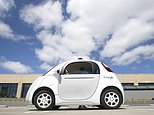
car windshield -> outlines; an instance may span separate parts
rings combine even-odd
[[[43,75],[43,76],[48,75],[54,74],[52,73],[58,70],[62,70],[61,69],[65,63],[66,62],[64,62],[60,64],[56,66],[55,66]]]
[[[42,75],[44,76],[50,72],[51,70],[55,68],[56,67],[53,67],[50,69],[45,73]]]

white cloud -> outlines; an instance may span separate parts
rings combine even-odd
[[[104,1],[97,0],[93,1],[85,0],[81,0],[75,1],[77,0],[71,0],[68,4],[68,10],[71,14],[71,19],[73,20],[77,18],[81,20],[84,23],[86,23],[86,25],[89,29],[91,33],[90,34],[94,36],[96,39],[97,47],[96,45],[95,49],[97,48],[104,47],[100,53],[101,57],[109,57],[114,58],[117,56],[121,56],[123,52],[124,53],[125,53],[132,48],[134,48],[138,47],[142,44],[152,39],[154,39],[154,8],[152,4],[154,4],[154,0],[134,0],[132,1],[128,0],[122,1],[124,0],[115,0],[117,1],[109,0],[102,0]]]
[[[40,4],[36,5],[30,5],[26,6],[22,9],[20,13],[20,17],[27,23],[33,26],[33,30],[37,30],[37,39],[42,43],[42,47],[35,50],[37,57],[42,61],[50,65],[55,64],[61,60],[65,60],[77,54],[80,55],[92,56],[91,52],[99,50],[98,54],[102,57],[110,57],[115,64],[115,59],[130,51],[132,51],[144,44],[148,44],[146,42],[154,38],[154,6],[153,8],[154,0],[132,0],[134,1],[126,0],[101,0],[70,0],[68,2],[67,11],[71,14],[69,19],[64,21],[63,18],[61,8],[59,1],[51,2],[53,1],[46,1]],[[136,59],[140,60],[140,53],[137,53],[134,57],[130,57],[130,62],[126,64],[129,64],[137,60]],[[56,32],[53,34],[50,29],[54,26],[56,27]],[[147,55],[143,55],[145,59],[147,59]]]
[[[145,42],[146,41],[151,40],[149,39],[154,39],[154,23],[144,22],[145,21],[140,21],[140,19],[132,19],[128,21],[124,27],[122,27],[115,32],[112,37],[107,43],[102,53],[102,56],[105,57],[111,57],[115,56],[120,55],[128,49]]]
[[[92,35],[90,30],[87,26],[86,23],[85,23],[79,19],[78,19],[74,21],[70,21],[70,20],[64,22],[62,28],[62,32],[64,36],[63,40],[62,38],[63,45],[67,46],[72,52],[76,52],[82,55],[90,55],[90,52],[94,50],[95,50],[95,43]]]
[[[1,18],[5,17],[7,12],[13,7],[15,7],[15,5],[14,0],[0,0],[0,16]]]
[[[42,63],[39,67],[43,70],[48,71],[53,67],[51,66],[50,65],[46,63]]]
[[[75,22],[67,21],[64,23],[63,24],[62,29],[63,27],[62,32],[63,36],[61,35],[54,35],[50,32],[45,30],[40,32],[37,37],[41,42],[43,44],[43,48],[41,49],[36,49],[36,53],[39,59],[45,62],[51,63],[55,63],[59,61],[60,60],[65,60],[70,58],[74,56],[72,55],[87,55],[89,56],[91,51],[94,50],[95,46],[95,42],[94,44],[93,39],[89,34],[90,33],[88,29],[81,22],[76,20]],[[78,29],[81,28],[80,30]],[[73,27],[73,31],[72,29]]]
[[[30,38],[31,37],[27,37],[19,34],[14,33],[10,26],[1,21],[0,22],[0,37],[3,37],[1,38],[6,39],[14,41],[25,40]]]
[[[2,17],[3,19],[4,20],[8,15],[9,17],[9,13],[8,13],[11,9],[11,8],[15,7],[15,5],[14,0],[0,0],[0,36],[1,38],[10,40],[14,41],[25,40],[31,38],[26,36],[25,36],[15,33],[10,26],[2,21]]]
[[[22,20],[23,20],[29,24],[34,25],[36,29],[38,29],[42,28],[47,29],[51,28],[51,27],[56,25],[56,26],[61,24],[62,20],[62,15],[61,6],[59,2],[55,2],[54,4],[51,0],[50,1],[44,2],[38,5],[31,5],[33,4],[25,6],[20,12],[20,16]]]
[[[18,61],[17,61],[4,60],[0,62],[0,67],[13,72],[18,73],[29,73],[33,71],[31,68],[31,67],[25,65]]]
[[[145,46],[140,46],[136,48],[135,48],[132,50],[123,54],[120,56],[114,57],[112,60],[112,62],[116,65],[125,65],[136,62],[140,61],[140,58],[145,59],[149,59],[154,60],[154,45],[147,45]]]
[[[0,21],[0,36],[7,38],[13,38],[13,32],[10,27],[6,24]]]
[[[61,13],[61,7],[59,2],[58,1],[54,3],[50,1],[34,6],[35,5],[29,5],[25,7],[25,8],[21,10],[21,17],[24,21],[33,26],[34,29],[38,29],[41,28],[41,29],[37,34],[37,38],[42,44],[42,48],[34,50],[38,58],[47,64],[55,64],[59,62],[60,61],[65,60],[71,58],[74,54],[77,55],[90,55],[90,52],[95,48],[95,44],[91,35],[90,34],[91,32],[81,20],[76,20],[72,21],[70,20],[64,21],[62,22],[63,17]],[[53,35],[50,29],[53,25],[57,26],[55,27],[61,28],[61,34],[57,33]],[[44,14],[39,12],[41,12],[44,11]],[[48,17],[46,21],[46,18],[43,17]],[[54,23],[54,21],[58,21],[56,22]]]
[[[0,0],[0,18],[3,18],[4,18],[9,10],[13,7],[15,7],[14,1],[12,0]],[[6,38],[12,38],[13,36],[13,32],[9,25],[8,25],[1,21],[1,19],[0,20],[0,36]]]
[[[41,31],[38,35],[37,38],[41,41],[42,45],[43,45],[41,49],[36,49],[36,54],[40,60],[41,60],[48,63],[55,63],[59,62],[60,58],[62,60],[66,59],[70,56],[70,52],[68,48],[66,48],[68,47],[62,44],[62,40],[60,39],[64,39],[59,35],[53,35],[49,32],[45,31]]]
[[[71,0],[68,4],[68,10],[72,15],[71,19],[72,18],[80,18],[83,22],[87,24],[87,25],[91,31],[92,35],[97,38],[97,40],[104,42],[105,39],[107,39],[109,34],[111,34],[121,26],[127,22],[128,18],[136,16],[140,9],[138,4],[137,1],[133,1],[125,0],[126,1],[120,0],[115,0],[117,1],[109,0],[95,0],[91,1],[87,0],[81,0],[75,1],[77,0]],[[139,1],[138,1],[141,5],[143,3]]]

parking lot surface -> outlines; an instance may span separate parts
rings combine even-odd
[[[71,108],[61,108],[58,110],[39,111],[34,107],[12,107],[4,108],[0,108],[0,115],[43,115],[41,114],[46,115],[95,115],[93,114],[98,115],[154,115],[154,105],[146,106],[129,106],[123,105],[121,108],[117,109],[110,110],[94,108],[89,108],[89,107],[85,109]]]

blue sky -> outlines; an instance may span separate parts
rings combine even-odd
[[[117,73],[154,73],[154,13],[153,0],[124,0],[126,1],[120,0],[115,1],[109,0],[69,0],[71,1],[63,0],[25,0],[0,0],[0,74],[13,73],[44,73],[57,64],[76,56],[87,56],[92,59],[99,60],[105,63],[113,69]]]

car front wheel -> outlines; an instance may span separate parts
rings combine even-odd
[[[54,106],[54,100],[55,102],[53,94],[50,92],[46,90],[41,90],[43,91],[39,91],[35,96],[34,99],[34,103],[35,107],[39,110],[48,110],[53,108]]]
[[[122,103],[123,99],[122,101],[122,96],[120,92],[115,89],[109,89],[105,90],[101,96],[101,106],[102,108],[111,109],[115,109],[120,107]]]

